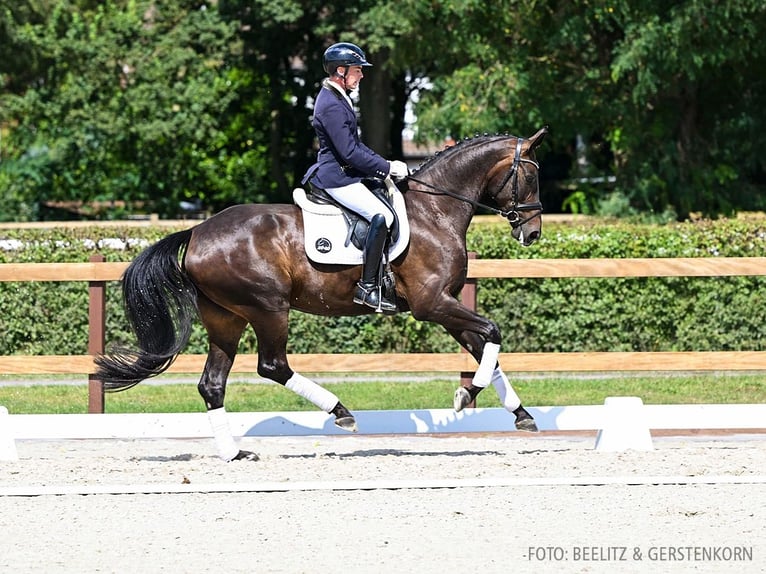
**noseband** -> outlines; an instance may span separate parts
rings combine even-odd
[[[436,190],[439,194],[448,196],[473,205],[475,207],[480,207],[507,219],[514,230],[531,220],[541,215],[543,207],[540,202],[528,203],[518,203],[518,172],[521,162],[532,164],[539,172],[540,166],[536,161],[521,157],[523,138],[518,138],[515,150],[513,163],[493,197],[497,197],[510,181],[512,194],[510,210],[501,210],[438,187],[411,176],[406,179]],[[521,213],[527,211],[539,211],[540,213],[523,218]]]

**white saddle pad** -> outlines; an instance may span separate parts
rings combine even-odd
[[[346,244],[348,231],[341,210],[333,205],[317,204],[307,199],[304,188],[296,188],[293,192],[293,200],[303,210],[304,228],[304,243],[307,256],[314,262],[328,264],[346,264],[355,265],[363,263],[363,252],[355,247],[351,241]],[[389,260],[393,260],[403,252],[409,243],[410,231],[404,200],[400,191],[394,187],[389,189],[392,194],[394,207],[399,219],[399,238],[389,248]]]

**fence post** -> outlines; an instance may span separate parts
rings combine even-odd
[[[475,278],[468,278],[461,292],[461,301],[464,306],[475,312],[477,307],[476,292],[477,282]],[[473,372],[460,372],[460,384],[465,387],[469,386],[472,382],[474,374]],[[478,258],[476,252],[468,252],[468,258],[469,260]],[[472,408],[476,408],[476,401],[474,400],[466,406]],[[461,352],[467,352],[466,350],[461,348]]]
[[[88,354],[93,355],[103,353],[105,348],[105,309],[106,299],[105,295],[106,281],[89,281],[89,323]],[[104,413],[104,391],[103,382],[92,373],[88,373],[88,380],[88,413]],[[100,254],[90,256],[90,261],[98,263],[105,261],[105,257]]]

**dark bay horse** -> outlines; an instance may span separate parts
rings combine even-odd
[[[224,403],[226,384],[244,329],[250,324],[258,339],[258,375],[288,387],[334,417],[336,426],[355,432],[355,418],[334,394],[289,367],[286,354],[289,309],[327,316],[358,315],[373,312],[370,308],[352,303],[354,286],[360,275],[360,266],[322,265],[310,262],[304,250],[302,211],[295,205],[246,204],[228,208],[190,229],[169,235],[140,253],[123,274],[122,287],[127,318],[137,338],[137,349],[116,348],[96,358],[97,374],[108,391],[124,390],[165,371],[188,344],[193,321],[198,316],[208,333],[209,351],[198,388],[207,408],[220,456],[225,460],[258,458],[255,454],[239,450],[229,430]],[[479,363],[472,385],[456,389],[453,406],[460,412],[485,387],[493,383],[505,408],[514,414],[517,429],[537,431],[532,415],[525,410],[497,361],[502,337],[496,324],[463,306],[457,298],[467,278],[466,232],[476,208],[483,207],[508,219],[513,237],[527,247],[540,237],[542,206],[539,201],[538,166],[534,154],[548,130],[544,127],[528,139],[508,135],[476,136],[439,153],[398,185],[403,190],[410,226],[410,242],[406,251],[390,264],[396,280],[396,297],[399,310],[410,311],[415,319],[441,324]]]

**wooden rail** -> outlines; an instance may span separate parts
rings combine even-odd
[[[51,281],[86,281],[93,282],[116,281],[120,279],[122,274],[129,264],[122,262],[117,263],[92,261],[87,263],[16,263],[0,264],[0,282]]]
[[[464,303],[475,306],[475,280],[482,278],[578,278],[694,276],[699,277],[734,276],[766,276],[766,257],[718,258],[594,259],[468,260],[469,284],[463,294]],[[90,341],[87,355],[57,356],[0,356],[0,374],[88,374],[91,390],[89,405],[91,412],[103,412],[103,394],[100,383],[93,379],[93,356],[104,350],[105,282],[119,280],[128,264],[99,262],[96,255],[91,262],[85,263],[0,264],[0,281],[88,281],[90,293]],[[516,372],[670,371],[739,371],[766,370],[766,351],[740,352],[592,352],[570,353],[501,353],[500,359],[506,370]],[[293,354],[289,358],[294,370],[310,373],[387,372],[414,372],[459,373],[467,377],[477,367],[469,354],[456,352],[433,354]],[[180,355],[167,373],[201,373],[205,360],[205,355]],[[233,369],[234,373],[252,373],[257,371],[257,354],[244,354],[237,357]]]
[[[612,371],[637,372],[644,371],[751,371],[766,370],[766,351],[736,351],[712,352],[587,352],[535,353],[500,353],[499,360],[508,372],[607,372]],[[359,354],[288,354],[291,367],[305,373],[351,373],[360,372],[383,373],[412,373],[416,372],[447,373],[472,372],[477,365],[469,354],[457,353],[420,353],[398,354],[381,353]],[[0,356],[0,374],[79,375],[91,373],[94,367],[92,355],[53,355],[49,356]],[[201,373],[206,359],[204,354],[185,354],[180,356],[168,370],[168,374]],[[241,354],[236,357],[232,373],[254,373],[257,369],[257,354]]]
[[[468,265],[468,275],[469,279],[492,278],[605,278],[628,277],[668,277],[679,276],[702,277],[731,276],[766,276],[766,257],[736,257],[732,258],[636,258],[614,259],[506,259],[490,260],[470,259]],[[118,281],[129,263],[110,263],[88,262],[84,263],[18,263],[0,264],[0,281]]]
[[[766,257],[738,257],[736,258],[636,258],[614,259],[540,259],[518,260],[474,260],[469,262],[468,275],[473,278],[604,278],[627,277],[667,277],[678,276],[701,277],[730,276],[766,276]]]

